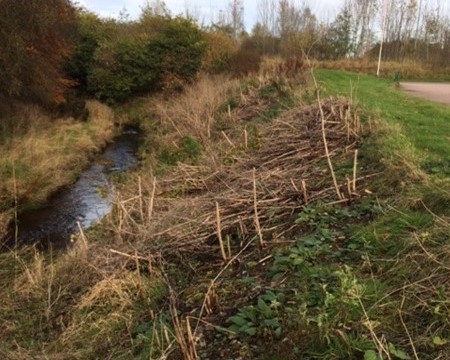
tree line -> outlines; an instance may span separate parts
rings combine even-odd
[[[245,73],[256,69],[263,55],[280,55],[286,57],[307,56],[318,59],[377,57],[381,39],[385,40],[383,58],[398,61],[412,59],[436,66],[447,66],[450,53],[450,23],[442,0],[346,0],[335,16],[327,21],[319,17],[307,3],[290,0],[258,0],[258,20],[250,32],[246,31],[244,20],[244,0],[230,0],[227,7],[208,24],[200,23],[194,11],[186,10],[184,15],[173,16],[162,0],[147,0],[138,19],[133,19],[124,11],[115,19],[104,19],[68,0],[0,0],[0,96],[4,98],[23,98],[50,103],[64,102],[68,88],[108,102],[124,101],[134,94],[169,88],[176,89],[193,80],[199,71]]]
[[[449,14],[445,12],[445,1],[439,0],[346,0],[334,18],[328,21],[320,20],[305,1],[300,4],[292,0],[258,0],[258,21],[252,30],[251,38],[262,53],[279,53],[285,55],[300,55],[305,52],[318,59],[332,59],[360,57],[378,55],[378,49],[381,39],[385,42],[384,58],[399,61],[411,59],[443,66],[449,66],[450,32]]]

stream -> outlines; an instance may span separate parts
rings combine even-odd
[[[113,142],[106,147],[103,153],[99,154],[91,165],[83,172],[75,183],[55,194],[49,201],[45,207],[24,212],[19,215],[17,221],[17,244],[37,244],[41,247],[64,248],[70,244],[70,236],[79,231],[78,222],[84,230],[88,228],[109,213],[112,205],[114,193],[110,177],[111,173],[123,172],[138,166],[137,150],[140,136],[139,131],[133,128],[125,128],[122,134],[115,138]],[[14,223],[7,236],[6,243],[8,247],[15,246],[15,228]]]

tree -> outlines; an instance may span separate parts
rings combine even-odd
[[[231,26],[232,33],[232,37],[236,40],[238,40],[241,34],[245,31],[244,20],[244,8],[242,0],[231,0],[229,4],[229,8],[228,10],[230,19],[229,22]]]
[[[157,17],[170,15],[170,12],[166,5],[164,1],[160,0],[146,0],[145,4],[142,6],[141,11],[141,20],[146,17],[153,17],[157,16]]]
[[[62,94],[69,82],[64,78],[62,69],[66,58],[70,55],[75,23],[75,10],[69,0],[0,0],[0,95],[11,97],[23,97],[34,98],[35,100],[61,102],[63,99]]]
[[[280,40],[280,47],[281,53],[285,56],[296,56],[301,55],[305,52],[309,52],[311,48],[320,37],[317,28],[317,19],[309,7],[304,4],[300,7],[297,7],[294,1],[290,0],[279,0],[277,23],[278,33]]]
[[[342,10],[339,12],[334,21],[330,26],[328,30],[327,37],[327,41],[331,50],[331,57],[335,59],[345,57],[350,55],[354,53],[354,41],[352,37],[352,15],[350,10],[348,6],[344,6]]]
[[[134,94],[163,88],[176,86],[183,82],[190,81],[194,78],[201,66],[205,49],[202,33],[194,23],[180,17],[175,18],[155,16],[158,26],[149,28],[141,24],[136,24],[137,32],[132,27],[120,37],[111,39],[101,44],[95,51],[93,62],[87,78],[88,91],[97,98],[109,102],[124,101]],[[148,16],[144,18],[146,24],[153,24]]]
[[[272,54],[277,51],[277,40],[275,36],[277,32],[277,3],[273,0],[258,0],[257,8],[258,10],[258,22],[255,26],[252,32],[253,35],[261,45],[261,51],[263,54],[267,53]]]

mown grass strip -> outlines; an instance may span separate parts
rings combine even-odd
[[[403,92],[389,79],[380,79],[372,76],[341,71],[321,70],[314,71],[325,93],[333,96],[338,95],[351,96],[365,109],[374,116],[390,123],[399,124],[406,135],[417,149],[425,154],[424,168],[433,172],[448,172],[450,160],[450,142],[449,138],[450,130],[450,107],[445,105],[437,104],[427,100],[423,100],[412,97]]]

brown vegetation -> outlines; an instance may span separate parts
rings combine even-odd
[[[450,78],[450,67],[442,67],[437,69],[434,65],[427,65],[419,61],[405,60],[401,62],[397,61],[383,61],[382,64],[380,74],[382,77],[393,78],[397,72],[398,74],[398,79],[412,79],[435,80],[441,81]],[[326,69],[332,69],[376,75],[377,71],[377,61],[369,58],[365,58],[361,59],[348,59],[324,61],[319,61],[316,63],[318,67]]]
[[[152,200],[153,210],[152,222],[144,224],[138,232],[138,238],[143,237],[153,250],[152,239],[159,239],[163,242],[156,248],[164,254],[176,252],[194,252],[198,255],[204,253],[220,255],[217,250],[218,242],[213,240],[213,235],[217,228],[215,203],[219,205],[221,221],[220,231],[223,236],[237,234],[241,242],[245,244],[251,234],[257,233],[266,241],[276,241],[282,239],[291,225],[288,219],[307,203],[319,199],[335,202],[335,189],[326,180],[318,181],[323,175],[323,168],[318,166],[326,159],[321,132],[320,112],[317,106],[295,108],[283,113],[274,123],[261,133],[264,145],[250,157],[239,160],[231,166],[217,168],[212,172],[206,167],[181,166],[168,177],[157,182],[157,196]],[[360,131],[357,117],[352,114],[348,103],[340,101],[324,103],[324,114],[326,118],[326,133],[332,157],[345,153],[351,156],[357,143]],[[170,196],[176,188],[182,189],[184,196],[180,198]],[[136,211],[137,202],[127,202],[127,206],[134,206],[132,213]],[[243,147],[243,134],[235,145]],[[340,184],[342,193],[346,191],[347,184]],[[254,205],[259,211],[255,219]],[[144,210],[150,206],[144,200]],[[128,232],[137,232],[133,225],[129,223],[133,230]],[[238,252],[235,248],[237,244],[232,244],[233,251]],[[144,213],[140,217],[147,218],[148,213]],[[351,193],[344,195],[348,198],[353,197]]]
[[[54,119],[37,106],[28,105],[24,106],[15,115],[19,120],[11,131],[16,132],[16,136],[6,139],[0,146],[1,157],[0,162],[0,213],[9,213],[15,206],[19,211],[26,207],[41,205],[47,200],[48,196],[61,187],[73,182],[81,169],[87,165],[91,155],[102,148],[114,136],[114,116],[111,109],[95,101],[89,101],[86,106],[89,112],[89,116],[86,122],[77,121],[72,118]],[[9,216],[4,215],[2,226],[6,226]]]

